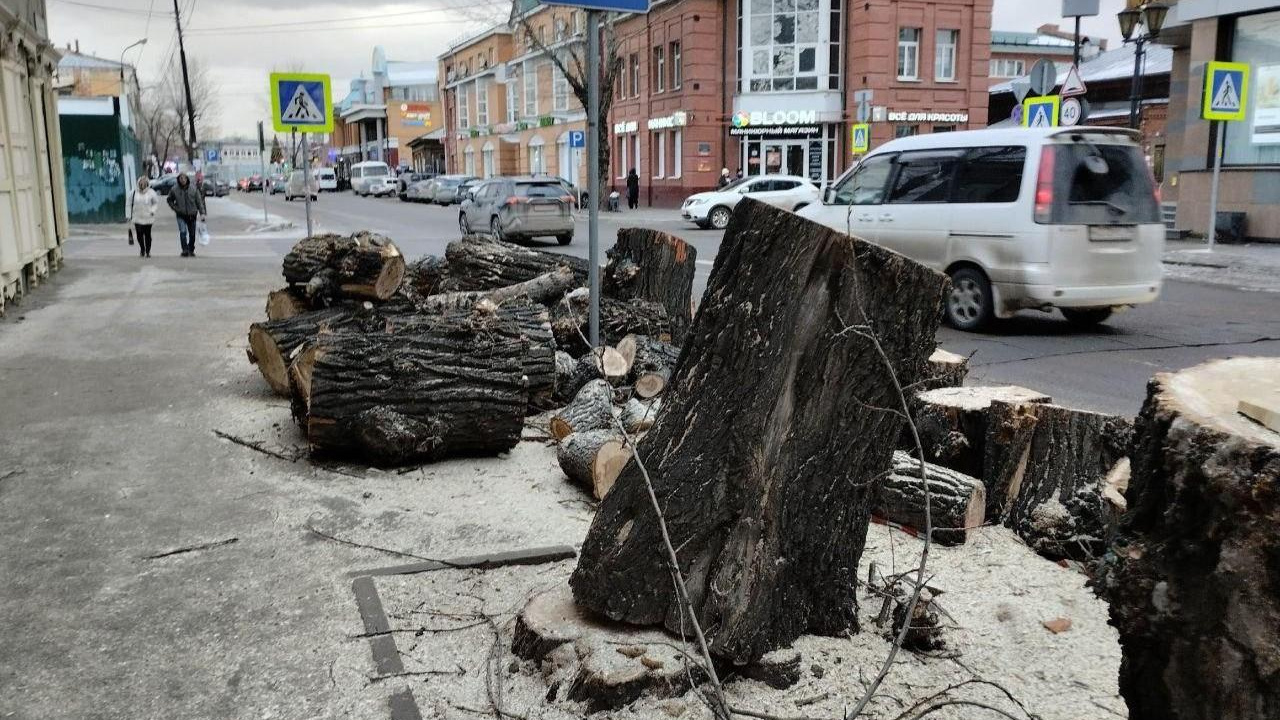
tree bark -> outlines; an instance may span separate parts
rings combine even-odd
[[[661,407],[661,400],[654,400],[647,403],[635,398],[630,398],[622,407],[618,419],[626,432],[633,434],[644,432],[650,429],[656,420],[657,415]]]
[[[615,345],[629,334],[646,335],[668,342],[671,337],[671,324],[664,307],[656,302],[641,300],[620,300],[602,296],[600,306],[600,340],[607,345]],[[552,307],[552,322],[558,346],[578,358],[591,350],[586,340],[589,328],[589,299],[587,293],[575,291],[566,295],[563,300]]]
[[[397,465],[417,461],[432,461],[453,455],[492,454],[511,450],[519,441],[529,400],[525,365],[528,346],[514,320],[497,315],[468,312],[423,318],[400,328],[342,335],[321,335],[306,345],[290,367],[294,413],[314,453],[355,458],[378,465]]]
[[[992,472],[989,492],[1003,493],[1003,515],[995,515],[1039,553],[1051,558],[1093,559],[1105,549],[1110,512],[1102,495],[1103,482],[1109,472],[1127,455],[1133,424],[1124,418],[1038,403],[1022,405],[1017,411],[993,404],[993,417],[1012,418],[991,423],[988,445],[990,454],[1005,457],[998,465],[1004,468],[1013,467],[1013,473],[997,476]],[[1000,446],[1002,435],[1009,443]]]
[[[637,228],[624,228],[619,231],[614,247],[608,251],[608,262],[602,276],[602,294],[622,300],[640,299],[656,302],[663,306],[670,320],[672,337],[678,344],[692,323],[692,289],[696,266],[697,250],[681,239],[660,231]]]
[[[557,403],[563,404],[570,400],[579,388],[574,386],[571,390],[578,361],[564,351],[556,350],[554,355],[555,369],[555,384],[553,398]]]
[[[321,334],[342,332],[359,323],[370,321],[374,316],[374,311],[359,304],[344,304],[306,312],[285,319],[251,324],[248,339],[250,356],[275,394],[288,397],[290,393],[288,369],[296,350],[307,341]]]
[[[975,477],[984,478],[983,464],[988,422],[988,413],[992,403],[998,400],[1017,403],[1034,402],[1049,402],[1049,397],[1030,389],[1014,386],[943,388],[918,393],[913,400],[913,415],[927,461]],[[991,508],[992,494],[988,486],[988,516],[992,517]],[[911,443],[901,442],[899,448],[907,448]]]
[[[930,368],[930,378],[922,384],[921,389],[926,390],[962,386],[969,370],[969,358],[938,348],[929,358]]]
[[[282,289],[269,292],[266,305],[266,314],[268,321],[287,319],[313,309],[311,304],[300,289],[294,286],[290,286]]]
[[[292,285],[302,286],[313,301],[322,297],[345,297],[382,301],[391,297],[399,287],[405,272],[404,258],[394,243],[386,237],[366,232],[360,232],[348,237],[329,234],[309,237],[298,242],[285,257],[282,264],[284,277]]]
[[[553,417],[549,423],[550,433],[559,442],[571,434],[614,427],[613,403],[613,390],[607,381],[600,379],[588,382],[578,391],[571,403]]]
[[[864,544],[875,490],[869,479],[888,469],[901,416],[876,408],[897,406],[891,371],[906,385],[925,377],[947,278],[902,256],[752,200],[745,200],[732,217],[661,414],[637,449],[647,468],[697,614],[714,655],[736,664],[748,663],[808,632],[836,634],[856,628],[856,570]],[[682,605],[675,593],[659,527],[639,463],[630,463],[599,507],[571,581],[576,602],[608,617],[636,624],[662,624],[675,633],[681,629]],[[889,367],[864,333],[848,326],[868,326],[878,337]]]
[[[407,265],[403,285],[410,287],[420,296],[424,297],[454,291],[454,284],[449,275],[447,261],[443,258],[431,255],[427,255]]]
[[[1280,392],[1280,358],[1238,358],[1211,362],[1181,372],[1157,374],[1148,387],[1147,400],[1137,420],[1132,451],[1132,476],[1126,497],[1129,506],[1099,582],[1121,645],[1120,689],[1133,720],[1260,720],[1280,717],[1280,515],[1280,435],[1237,414],[1238,402]]]
[[[499,304],[515,300],[528,301],[545,304],[553,303],[573,287],[576,281],[572,272],[568,267],[560,266],[548,272],[526,281],[495,289],[480,291],[461,291],[425,296],[417,302],[423,312],[442,312],[448,310],[464,309],[483,299]]]
[[[458,290],[491,290],[530,280],[561,267],[568,267],[573,273],[576,286],[586,285],[588,266],[587,260],[568,255],[535,250],[484,236],[472,235],[449,243],[446,249],[449,276]]]
[[[985,520],[985,488],[980,480],[936,465],[926,463],[922,482],[918,458],[906,452],[899,451],[894,453],[891,472],[882,483],[874,513],[888,520],[922,532],[925,527],[925,483],[928,489],[933,541],[946,545],[960,545],[966,541],[969,532],[982,526]]]
[[[631,458],[631,451],[622,435],[614,427],[574,433],[562,439],[557,450],[557,460],[562,470],[573,483],[589,491],[596,500],[602,500],[613,486],[618,476]]]
[[[654,398],[665,390],[672,372],[679,358],[680,350],[672,344],[646,336],[635,336],[636,348],[629,378],[634,388],[636,395],[644,399]]]

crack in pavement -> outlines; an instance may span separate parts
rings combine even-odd
[[[1248,340],[1177,344],[1137,347],[1110,348],[1091,350],[1083,350],[1046,354],[1013,359],[1001,360],[975,364],[973,367],[989,367],[1030,361],[1073,356],[1137,352],[1177,349],[1190,349],[1250,345],[1280,341],[1280,336],[1264,336]]]

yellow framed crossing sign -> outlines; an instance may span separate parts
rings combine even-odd
[[[1022,104],[1023,112],[1021,122],[1022,127],[1059,127],[1061,96],[1044,96],[1042,97],[1027,97]]]
[[[870,140],[870,126],[867,124],[856,124],[851,127],[851,152],[854,154],[863,154],[869,152]]]
[[[330,90],[330,76],[325,74],[287,73],[271,73],[270,80],[273,128],[279,132],[299,131],[329,133],[333,131],[333,112]]]
[[[1205,72],[1205,81],[1202,105],[1202,118],[1211,121],[1245,121],[1250,67],[1248,63],[1239,63],[1212,61],[1207,64]]]

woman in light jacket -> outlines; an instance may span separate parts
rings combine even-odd
[[[177,216],[183,257],[193,257],[195,253],[197,217],[204,219],[206,211],[203,195],[191,181],[190,177],[185,173],[180,173],[175,185],[169,193],[167,200],[169,206]]]
[[[152,227],[155,221],[159,206],[159,196],[149,185],[149,180],[145,177],[139,177],[136,189],[132,194],[129,206],[129,220],[134,224],[137,243],[141,257],[150,257],[152,242]]]

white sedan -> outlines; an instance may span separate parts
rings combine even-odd
[[[717,190],[695,194],[686,199],[681,209],[681,216],[702,228],[712,227],[722,229],[727,227],[733,208],[746,196],[793,212],[819,201],[821,190],[807,178],[788,175],[764,175],[744,178]]]

